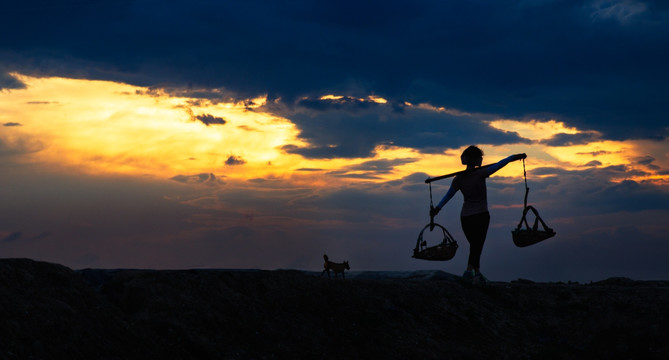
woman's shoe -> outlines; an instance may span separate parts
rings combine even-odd
[[[463,273],[462,277],[463,279],[468,280],[473,280],[475,276],[475,274],[474,270],[467,270]]]
[[[475,283],[479,283],[484,284],[488,282],[488,280],[482,273],[478,272],[474,274],[473,281]]]

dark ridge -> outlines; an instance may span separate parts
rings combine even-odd
[[[538,283],[527,280],[474,286],[461,283],[458,277],[443,272],[387,273],[383,276],[372,272],[352,273],[345,280],[320,277],[320,273],[289,270],[118,270],[88,269],[75,271],[60,265],[24,259],[0,259],[0,359],[307,359],[339,358],[348,359],[594,359],[669,359],[669,349],[665,337],[669,329],[669,283],[665,281],[639,281],[623,278],[613,278],[590,284],[566,283]]]

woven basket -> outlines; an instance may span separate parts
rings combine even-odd
[[[542,241],[547,239],[556,235],[556,232],[551,229],[548,229],[543,231],[539,230],[525,229],[515,229],[511,231],[514,244],[518,247],[524,247],[535,244]]]
[[[540,216],[537,210],[532,206],[525,206],[522,217],[516,229],[512,230],[512,236],[514,244],[518,247],[524,247],[538,243],[556,235],[556,233],[553,229],[549,228]],[[534,214],[535,218],[532,226],[530,226],[527,220],[527,215],[530,211]],[[541,224],[544,230],[539,230],[539,224]]]
[[[458,247],[457,243],[446,229],[440,225],[435,223],[426,225],[421,231],[418,237],[416,247],[414,248],[412,257],[417,259],[435,261],[444,261],[452,259],[454,257]],[[426,241],[423,240],[423,234],[426,229],[431,228],[431,232],[434,227],[438,227],[442,230],[443,236],[443,240],[440,244],[428,247]]]

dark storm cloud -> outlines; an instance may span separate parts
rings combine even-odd
[[[367,173],[353,173],[346,171],[341,170],[339,171],[334,171],[328,172],[328,176],[329,175],[340,178],[357,179],[371,180],[380,179],[380,177]]]
[[[638,164],[647,165],[649,165],[656,160],[654,157],[650,156],[645,156],[643,157],[642,157],[635,159]]]
[[[597,166],[601,166],[602,164],[602,162],[597,160],[594,160],[582,165],[588,167]]]
[[[598,134],[588,133],[568,134],[564,133],[560,133],[553,136],[549,139],[541,141],[541,143],[551,146],[566,146],[581,145],[590,143],[599,139]]]
[[[607,181],[612,178],[616,178],[624,175],[631,176],[647,175],[648,174],[634,170],[630,170],[626,165],[614,165],[599,169],[571,170],[555,167],[542,167],[536,168],[531,171],[532,174],[541,175],[541,176],[548,175],[564,176],[569,175],[589,176],[593,176],[597,173],[599,177],[604,177]]]
[[[398,166],[417,161],[419,159],[411,158],[403,158],[401,159],[397,159],[389,160],[385,159],[365,161],[363,163],[350,166],[349,169],[355,171],[369,171],[383,174],[384,173],[388,173]]]
[[[196,118],[198,120],[205,124],[207,126],[214,124],[215,125],[222,125],[226,123],[227,122],[223,118],[214,116],[209,114],[204,114],[200,115],[197,115]]]
[[[25,88],[25,84],[9,74],[3,73],[1,67],[0,70],[0,90],[9,89],[21,89]]]
[[[377,106],[378,103],[368,100],[356,98],[349,96],[345,96],[339,99],[329,99],[307,98],[300,99],[297,103],[297,105],[305,108],[322,111],[333,110],[346,110],[352,112],[359,110],[369,109],[371,107]]]
[[[339,177],[363,179],[378,179],[380,175],[389,173],[396,167],[419,160],[412,158],[402,158],[400,159],[395,159],[389,160],[385,159],[365,161],[359,164],[344,167],[339,170],[327,172],[328,175]]]
[[[235,155],[230,155],[225,162],[225,165],[230,166],[237,166],[245,164],[246,162],[242,157]]]
[[[605,155],[610,154],[612,153],[610,151],[600,150],[601,151],[585,152],[579,152],[576,154],[581,155],[591,155],[594,157],[601,155]]]
[[[635,159],[636,163],[646,166],[649,169],[654,170],[656,171],[662,169],[657,165],[652,163],[656,160],[654,157],[648,155],[646,156],[640,157]]]
[[[144,86],[174,86],[225,89],[243,98],[265,93],[290,103],[302,97],[332,93],[362,97],[373,93],[390,100],[394,104],[428,102],[435,105],[520,119],[530,114],[547,114],[576,126],[600,131],[606,138],[621,139],[638,137],[659,138],[667,137],[664,102],[668,96],[669,6],[665,1],[603,1],[595,0],[498,2],[494,1],[395,1],[281,2],[254,0],[240,2],[134,1],[99,1],[83,2],[71,0],[58,2],[32,1],[6,3],[0,30],[4,35],[0,47],[0,57],[9,71],[116,80]],[[5,75],[0,82],[4,87],[21,86]],[[348,153],[365,152],[369,149],[348,149]]]
[[[170,179],[178,182],[190,184],[221,184],[224,182],[218,178],[212,173],[203,173],[195,175],[178,175],[171,178]]]
[[[4,123],[3,126],[7,127],[11,127],[22,126],[20,123],[14,122],[6,122],[8,123]]]
[[[301,130],[299,137],[311,145],[304,148],[289,144],[283,147],[284,152],[299,154],[309,158],[366,157],[372,155],[376,146],[383,145],[391,145],[414,148],[424,153],[440,153],[447,149],[455,149],[473,142],[497,145],[512,143],[529,143],[529,140],[521,138],[518,134],[495,129],[487,125],[484,119],[465,114],[454,114],[436,110],[413,107],[405,107],[404,111],[398,113],[392,104],[377,104],[369,107],[345,106],[335,110],[330,102],[318,107],[315,101],[310,101],[309,108],[297,107],[289,109],[273,109],[296,124]]]

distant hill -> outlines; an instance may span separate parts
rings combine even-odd
[[[456,276],[442,272],[370,272],[350,273],[346,280],[320,277],[320,273],[289,270],[178,270],[172,271],[91,269],[75,271],[60,265],[24,259],[2,259],[0,265],[0,359],[326,359],[521,359],[669,359],[669,282],[614,278],[592,284],[536,283],[527,280],[483,285],[462,284]]]

